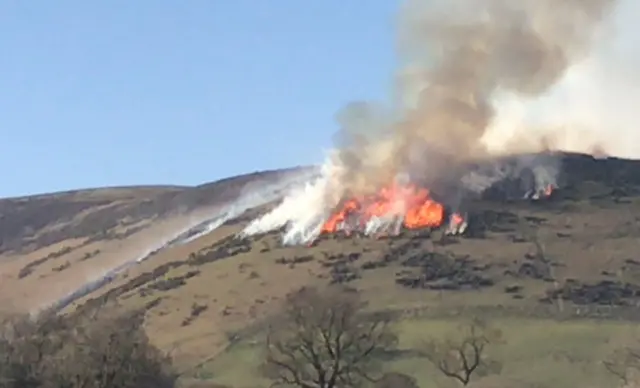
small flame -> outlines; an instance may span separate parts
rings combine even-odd
[[[548,198],[555,192],[556,188],[557,187],[551,184],[547,184],[544,188],[540,188],[535,191],[532,191],[526,194],[524,198],[527,199],[539,200],[541,199]]]
[[[464,218],[459,214],[458,213],[454,213],[452,216],[452,222],[455,224],[460,224],[464,222]]]
[[[447,234],[452,235],[456,235],[464,233],[468,225],[466,217],[463,216],[459,213],[453,213],[450,218],[449,223],[445,232]]]

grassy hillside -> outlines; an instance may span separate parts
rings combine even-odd
[[[4,310],[33,310],[51,303],[125,261],[134,259],[153,249],[185,228],[218,213],[222,208],[248,190],[296,173],[300,169],[290,169],[249,174],[193,187],[162,186],[91,189],[16,198],[0,199],[0,268],[2,276],[0,306]]]
[[[505,343],[491,348],[488,354],[503,363],[499,376],[488,376],[478,382],[479,386],[502,387],[552,387],[556,388],[583,387],[616,387],[619,382],[603,367],[602,361],[618,346],[639,335],[637,325],[626,322],[579,320],[559,322],[555,320],[511,317],[497,317],[491,322],[503,331]],[[451,334],[455,335],[460,318],[407,318],[397,323],[394,328],[401,338],[399,356],[385,363],[385,370],[405,373],[417,378],[421,387],[428,388],[446,386],[456,386],[423,357],[416,353],[422,342],[434,337],[438,338]],[[203,379],[214,379],[219,383],[237,387],[251,387],[266,386],[270,383],[258,374],[263,352],[262,338],[253,338],[236,344],[224,353],[194,371],[194,376]]]
[[[374,310],[395,311],[403,317],[394,323],[405,351],[431,337],[439,337],[470,316],[483,316],[504,330],[506,343],[492,350],[504,363],[503,378],[546,387],[605,386],[613,381],[601,366],[602,358],[621,343],[635,341],[640,299],[640,226],[640,172],[637,162],[595,159],[571,154],[564,160],[562,186],[549,200],[507,202],[488,197],[469,203],[470,227],[465,235],[450,237],[438,230],[406,231],[398,236],[382,239],[336,235],[324,236],[312,247],[283,247],[276,232],[239,240],[233,237],[251,218],[267,208],[256,209],[250,214],[186,244],[165,249],[65,309],[67,313],[91,311],[113,301],[123,310],[146,308],[145,328],[156,345],[173,352],[186,377],[210,378],[239,387],[250,387],[260,383],[256,368],[259,363],[263,325],[287,295],[303,286],[341,284],[357,290]],[[46,247],[7,254],[3,267],[5,307],[16,300],[34,302],[71,278],[77,283],[91,271],[124,254],[132,255],[139,247],[186,220],[180,216],[160,216],[172,212],[159,202],[153,216],[134,218],[148,229],[114,242],[104,237],[87,245],[88,236],[77,233]],[[167,201],[188,197],[187,204],[215,204],[214,197],[232,198],[234,190],[209,184],[198,189],[164,188],[152,194]],[[409,351],[386,363],[389,368],[417,375],[425,388],[440,381],[424,360]],[[89,206],[89,215],[106,205]],[[26,276],[19,276],[29,264],[32,272]],[[129,192],[128,201],[142,200]],[[60,253],[67,245],[72,251]]]

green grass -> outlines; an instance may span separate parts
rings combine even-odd
[[[248,388],[269,386],[269,382],[262,379],[259,374],[259,366],[262,360],[262,347],[257,343],[243,342],[234,346],[224,353],[219,356],[212,362],[203,366],[197,373],[195,377],[207,379],[212,379],[217,383],[231,386],[239,388]]]
[[[505,318],[492,323],[503,331],[505,343],[489,349],[491,357],[503,363],[502,376],[507,379],[525,382],[539,386],[559,388],[570,387],[615,387],[617,382],[602,368],[601,361],[615,348],[621,344],[631,342],[638,337],[638,329],[630,323],[600,322],[583,320],[559,322],[549,320]],[[409,320],[398,323],[397,328],[403,348],[417,348],[425,337],[443,337],[456,331],[458,322],[441,320]],[[445,381],[434,368],[422,359],[412,358],[393,361],[390,368],[416,376],[424,388],[440,386]]]
[[[504,364],[500,378],[515,381],[521,381],[538,387],[569,388],[608,388],[617,386],[617,381],[603,369],[601,362],[613,349],[632,342],[639,337],[640,329],[631,323],[578,320],[562,322],[538,319],[501,318],[491,323],[503,331],[505,343],[490,348],[490,356]],[[253,341],[238,344],[204,367],[198,374],[202,378],[213,377],[217,383],[227,384],[240,388],[266,386],[258,373],[258,367],[261,361],[261,345]],[[413,319],[400,321],[395,326],[402,349],[417,349],[424,340],[431,338],[441,338],[456,332],[460,321],[439,319]],[[444,378],[424,359],[416,357],[408,357],[391,361],[387,365],[388,369],[406,373],[415,376],[424,388],[447,386],[451,382]]]

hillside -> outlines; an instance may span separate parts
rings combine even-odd
[[[386,238],[350,237],[338,234],[324,236],[312,246],[283,247],[276,232],[242,239],[233,238],[250,219],[270,205],[262,203],[238,218],[225,220],[222,226],[191,240],[169,246],[117,275],[109,282],[65,306],[65,313],[88,311],[112,301],[124,309],[147,308],[146,327],[153,341],[163,348],[174,351],[185,371],[196,371],[196,366],[220,368],[233,372],[228,345],[251,338],[287,294],[304,285],[345,284],[360,291],[376,310],[394,310],[410,317],[457,317],[471,313],[525,320],[522,327],[534,330],[530,319],[609,318],[625,321],[639,321],[640,289],[640,162],[615,159],[597,159],[583,155],[567,154],[563,156],[561,186],[545,201],[506,201],[489,196],[469,203],[469,229],[462,236],[447,236],[440,230],[403,231],[400,235]],[[126,258],[135,258],[163,237],[206,220],[256,182],[272,182],[297,171],[278,171],[253,174],[192,188],[170,187],[103,189],[0,201],[2,223],[2,301],[4,309],[37,308],[69,293]]]
[[[92,279],[101,277],[103,273],[123,263],[145,255],[160,247],[181,232],[216,217],[222,207],[253,191],[254,184],[261,187],[308,170],[303,168],[253,173],[192,187],[161,186],[90,189],[15,198],[0,199],[0,263],[3,277],[1,307],[7,310],[30,310],[40,308],[54,302]]]

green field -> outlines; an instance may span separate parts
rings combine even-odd
[[[492,387],[489,381],[503,381],[501,387],[513,387],[513,382],[507,385],[506,381],[519,382],[518,386],[566,388],[573,387],[599,388],[619,386],[619,382],[606,371],[602,362],[613,350],[629,344],[639,338],[640,330],[637,325],[623,322],[584,320],[558,321],[544,319],[500,318],[491,322],[493,326],[502,330],[505,343],[490,347],[488,354],[494,359],[502,363],[502,370],[499,376],[488,377],[477,383],[483,386]],[[261,361],[262,347],[260,340],[256,338],[240,342],[200,369],[195,375],[202,379],[212,379],[217,383],[240,388],[268,386],[268,382],[260,378],[258,368]],[[451,319],[417,319],[404,319],[396,323],[394,328],[399,337],[399,348],[405,350],[418,349],[423,341],[433,338],[441,338],[455,333],[461,322]],[[437,387],[456,386],[455,382],[446,379],[423,358],[415,355],[397,357],[387,363],[388,369],[409,374],[417,378],[422,388]]]

